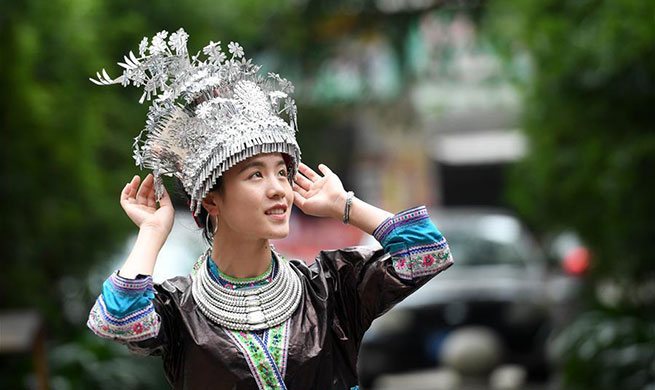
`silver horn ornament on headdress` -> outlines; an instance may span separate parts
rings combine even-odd
[[[276,152],[285,153],[291,157],[288,175],[290,183],[297,172],[301,153],[295,138],[297,127],[297,107],[290,95],[294,90],[292,83],[271,72],[265,77],[257,73],[260,67],[245,59],[243,49],[238,43],[230,42],[228,49],[230,57],[221,49],[220,42],[210,42],[202,51],[206,59],[200,60],[200,52],[190,58],[187,49],[188,35],[182,28],[168,37],[167,31],[158,32],[149,43],[147,36],[139,43],[138,58],[131,50],[118,65],[125,69],[120,77],[112,79],[104,69],[91,81],[98,85],[120,84],[124,86],[132,85],[145,88],[139,103],[151,101],[145,127],[135,139],[133,146],[136,165],[153,170],[157,200],[161,198],[163,191],[161,175],[178,177],[191,198],[190,209],[196,215],[201,211],[200,203],[222,174],[236,164],[256,154]]]

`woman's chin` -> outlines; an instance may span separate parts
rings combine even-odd
[[[275,221],[276,222],[266,221],[269,222],[266,227],[267,233],[266,235],[268,239],[281,239],[285,238],[289,235],[290,227],[289,221],[287,217],[285,220]]]
[[[275,240],[279,239],[283,239],[287,237],[289,233],[288,229],[287,228],[286,232],[276,232],[271,234],[268,238],[271,239]]]

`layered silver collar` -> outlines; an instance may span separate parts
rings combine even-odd
[[[193,275],[192,290],[193,297],[200,310],[209,320],[218,325],[229,329],[238,330],[256,331],[276,326],[289,319],[300,303],[302,296],[302,283],[299,276],[292,268],[287,260],[275,254],[275,260],[278,265],[278,270],[271,282],[265,285],[248,289],[241,289],[235,290],[227,288],[217,282],[210,276],[207,261],[212,261],[208,252],[203,255],[200,267],[195,275]]]

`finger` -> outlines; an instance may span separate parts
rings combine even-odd
[[[148,203],[148,198],[149,194],[153,189],[154,180],[152,174],[148,174],[142,183],[137,193],[136,198],[138,204],[147,205]]]
[[[313,182],[321,178],[317,173],[304,163],[300,163],[299,167],[299,171],[302,173]]]
[[[147,194],[147,206],[152,208],[156,208],[156,196],[154,178],[153,179],[153,185],[150,190]]]
[[[295,179],[295,183],[305,190],[309,190],[311,186],[312,182],[304,176],[301,174],[296,174]]]
[[[319,164],[318,168],[324,176],[327,176],[333,173],[329,167],[328,167],[324,164]]]
[[[300,194],[304,197],[307,198],[307,191],[301,187],[297,184],[294,183],[293,188],[294,191],[299,193]]]
[[[120,202],[127,201],[128,197],[129,197],[130,183],[128,183],[130,182],[126,183],[122,190],[120,194]]]
[[[136,174],[128,184],[127,192],[126,193],[127,199],[125,200],[130,201],[131,201],[135,200],[136,188],[137,190],[140,181],[140,177]]]

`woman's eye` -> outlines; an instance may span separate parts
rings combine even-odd
[[[282,176],[286,177],[287,175],[287,171],[285,170],[280,170],[280,172],[279,172]]]
[[[256,172],[255,172],[249,177],[252,178],[257,176],[258,177],[262,177],[261,173],[258,171]]]

